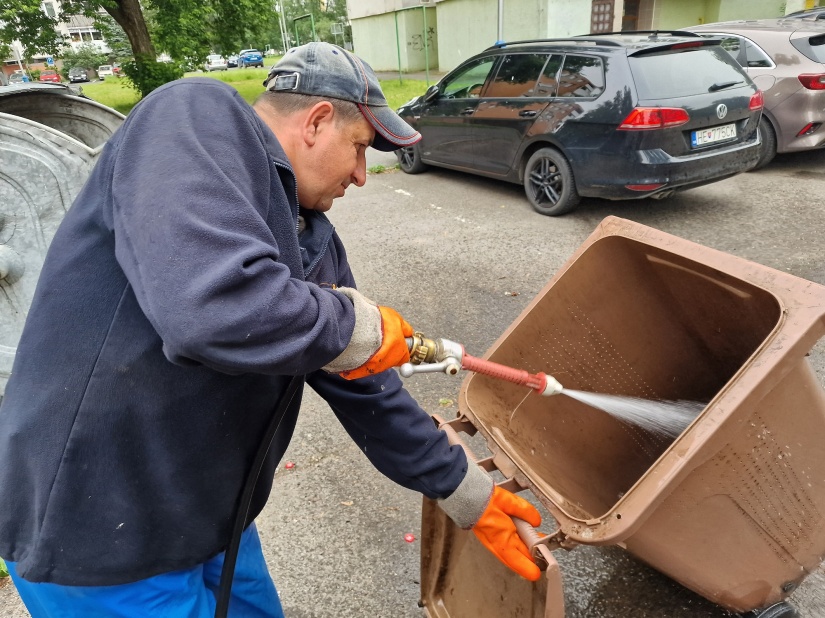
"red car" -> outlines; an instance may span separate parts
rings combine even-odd
[[[41,82],[48,82],[61,83],[61,79],[59,74],[54,70],[45,70],[40,73],[39,80]]]

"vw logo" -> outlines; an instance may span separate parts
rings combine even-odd
[[[717,116],[720,120],[724,118],[727,114],[727,106],[724,104],[719,104],[716,109],[716,112]]]

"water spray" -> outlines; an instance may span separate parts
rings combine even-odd
[[[400,367],[401,376],[407,378],[417,373],[444,373],[455,376],[462,369],[528,387],[541,396],[549,396],[563,394],[609,414],[622,421],[640,426],[652,432],[675,438],[688,426],[705,407],[705,403],[690,401],[660,401],[630,397],[565,389],[554,377],[541,372],[534,374],[469,355],[461,344],[447,339],[429,339],[417,331],[414,336],[406,339],[410,352],[411,360]],[[511,420],[517,409],[518,405],[511,415]]]

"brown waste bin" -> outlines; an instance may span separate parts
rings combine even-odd
[[[825,287],[619,218],[607,217],[484,356],[513,367],[554,375],[566,388],[659,400],[694,400],[708,403],[693,423],[675,440],[650,433],[565,396],[541,397],[521,387],[475,374],[464,380],[455,428],[481,432],[494,456],[483,467],[497,466],[515,487],[529,488],[558,522],[558,531],[542,541],[546,548],[620,544],[636,557],[708,599],[736,612],[751,611],[781,601],[820,563],[825,552],[825,395],[805,356],[825,331]],[[459,531],[441,533],[438,512],[425,503],[422,531],[422,601],[430,616],[556,616],[561,599],[514,614],[507,605],[471,614],[444,610],[452,587],[451,572],[466,580],[468,558],[455,550],[452,535],[465,544],[472,535]],[[498,578],[497,587],[532,585],[493,571],[476,573],[464,585],[486,590]],[[549,581],[553,589],[557,568],[551,555]],[[543,594],[533,584],[533,598]]]

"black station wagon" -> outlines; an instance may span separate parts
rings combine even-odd
[[[717,181],[754,167],[759,157],[759,134],[757,129],[763,104],[762,95],[741,68],[720,45],[720,41],[678,31],[620,33],[498,44],[464,62],[421,96],[400,107],[399,114],[423,135],[421,142],[396,152],[403,172],[420,173],[430,164],[523,184],[528,198],[535,210],[546,215],[560,215],[572,210],[583,196],[612,199],[663,198],[681,190]]]

